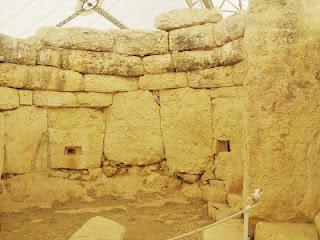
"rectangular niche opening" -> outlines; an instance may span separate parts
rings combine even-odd
[[[69,146],[67,147],[65,147],[64,152],[65,155],[81,155],[82,151],[81,147]]]
[[[216,151],[216,153],[223,152],[229,152],[231,151],[230,144],[229,140],[217,140]]]

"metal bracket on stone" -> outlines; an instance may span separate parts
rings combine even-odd
[[[119,20],[113,16],[105,10],[104,9],[100,7],[101,3],[101,0],[79,0],[80,2],[80,7],[76,12],[69,16],[58,24],[55,26],[60,27],[61,27],[69,22],[73,19],[82,14],[87,12],[94,11],[96,12],[121,29],[127,29],[129,28],[125,25]]]

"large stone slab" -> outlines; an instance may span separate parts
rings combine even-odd
[[[62,56],[62,68],[72,70],[77,72],[95,74],[106,74],[124,76],[139,76],[144,74],[143,64],[141,58],[136,56],[124,56],[114,53],[107,53],[86,51],[76,50],[64,50]]]
[[[174,29],[186,27],[208,23],[216,23],[222,20],[222,16],[217,9],[179,9],[177,10],[173,10],[166,13],[160,15],[156,17],[155,22],[155,26],[159,29],[169,31]]]
[[[5,166],[8,173],[25,173],[34,170],[43,170],[46,168],[47,158],[47,109],[25,106],[11,111],[4,112],[5,122],[5,138],[6,160]]]
[[[157,74],[169,72],[174,72],[175,70],[174,68],[171,54],[165,54],[163,55],[157,55],[147,56],[143,58],[143,63],[146,73],[153,74]]]
[[[33,91],[29,90],[18,90],[19,97],[19,101],[20,105],[25,106],[30,106],[32,105],[33,97]]]
[[[48,109],[48,123],[50,158],[50,164],[51,168],[60,168],[79,169],[96,168],[100,167],[103,154],[103,140],[105,128],[105,122],[104,113],[101,111],[85,108],[72,108],[68,109],[62,108],[57,109]]]
[[[116,222],[109,219],[98,216],[88,220],[77,232],[73,234],[69,240],[123,240],[124,238],[125,233],[125,229],[123,226]]]
[[[139,81],[139,85],[140,89],[149,90],[161,90],[165,89],[182,88],[187,87],[187,77],[186,73],[182,72],[180,73],[166,73],[162,74],[146,75],[140,77]]]
[[[0,110],[10,110],[19,107],[19,97],[18,92],[16,89],[4,87],[0,87]]]
[[[263,196],[259,203],[259,207],[250,212],[252,219],[257,218],[269,221],[312,221],[320,206],[320,180],[319,176],[320,168],[319,154],[320,144],[320,104],[319,75],[320,57],[320,32],[318,20],[319,13],[317,9],[319,5],[319,1],[285,1],[277,0],[273,1],[253,1],[249,9],[245,39],[245,44],[249,69],[247,74],[246,85],[248,89],[248,103],[246,115],[247,146],[248,154],[246,165],[246,190],[247,194],[257,187],[263,189]]]
[[[210,96],[213,98],[222,98],[239,97],[245,97],[247,93],[247,91],[245,87],[241,86],[232,86],[230,87],[226,87],[216,88],[210,89]]]
[[[10,87],[16,88],[33,89],[50,90],[65,91],[83,91],[84,87],[84,79],[82,74],[71,71],[58,69],[58,68],[46,66],[31,66],[11,64],[4,64],[0,64],[0,85]]]
[[[182,172],[192,174],[197,174],[206,169],[207,165],[212,158],[212,112],[209,93],[205,90],[197,90],[186,88],[182,89],[179,89],[160,91],[161,119],[161,125],[166,153],[167,165],[169,168],[170,172]]]
[[[4,172],[5,153],[4,150],[4,137],[5,131],[4,118],[4,114],[2,113],[0,113],[0,179],[1,177],[1,176]]]
[[[41,49],[39,52],[39,57],[38,55],[37,63],[38,65],[42,65],[58,67],[58,68],[61,67],[61,61],[62,49],[56,49],[44,48],[46,49]]]
[[[203,25],[195,26],[179,29],[174,30],[169,33],[169,45],[170,51],[180,51],[200,49],[211,49],[215,47],[216,46],[215,41],[213,35],[213,28],[214,24],[207,24]]]
[[[208,229],[204,231],[203,232],[202,240],[243,240],[243,224],[241,220],[230,220],[224,223]]]
[[[242,61],[243,59],[244,52],[243,45],[243,38],[241,38],[228,43],[227,44],[220,48],[221,49],[220,54],[220,64],[223,65],[233,65],[238,63]]]
[[[149,165],[161,161],[164,155],[160,127],[160,122],[159,107],[152,94],[148,91],[133,91],[135,92],[119,93],[114,95],[112,106],[108,109],[106,114],[107,118],[104,151],[105,157],[109,160],[131,165]]]
[[[102,31],[93,29],[82,28],[76,27],[71,28],[49,27],[42,27],[37,33],[36,35],[41,41],[45,46],[50,46],[58,48],[74,49],[95,51],[112,52],[114,49],[114,45],[115,35],[117,31],[113,30]]]
[[[255,234],[255,240],[318,240],[318,234],[314,225],[310,224],[285,223],[274,223],[264,222],[260,222],[256,225]]]
[[[138,79],[134,77],[113,76],[111,75],[100,75],[86,74],[84,75],[85,83],[85,91],[94,92],[116,92],[131,91],[138,90]]]
[[[116,52],[120,54],[129,55],[135,55],[140,56],[151,55],[164,54],[168,52],[168,33],[163,31],[149,31],[127,30],[122,30],[117,33],[115,41],[116,47]]]

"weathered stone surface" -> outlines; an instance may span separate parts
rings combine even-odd
[[[235,208],[242,209],[243,203],[242,196],[239,194],[229,193],[231,194],[227,194],[227,202],[230,207]]]
[[[47,158],[47,111],[48,110],[34,107],[25,106],[12,111],[4,112],[5,120],[5,138],[6,160],[5,168],[7,173],[25,173],[34,170],[43,170],[46,168]]]
[[[235,208],[230,208],[227,204],[223,203],[208,202],[208,215],[215,221],[219,221],[224,219],[239,212],[239,209]],[[240,219],[241,217],[240,213],[239,215],[235,216],[234,219]]]
[[[83,75],[75,72],[64,70],[59,69],[54,67],[44,66],[31,66],[11,64],[0,64],[0,85],[16,88],[33,89],[53,90],[64,91],[83,91],[84,87],[84,80]]]
[[[197,174],[206,169],[207,164],[212,158],[212,113],[209,93],[205,90],[195,90],[187,88],[179,89],[160,91],[161,119],[161,127],[163,135],[166,152],[167,165],[169,168],[170,172],[182,172],[192,174]]]
[[[32,104],[33,98],[33,92],[30,90],[18,90],[19,97],[19,101],[20,105],[29,106],[33,105]]]
[[[124,56],[114,53],[109,53],[95,52],[76,50],[64,50],[62,54],[62,66],[63,68],[83,73],[98,74],[107,74],[125,76],[139,76],[144,74],[144,71],[141,57],[133,56]]]
[[[37,46],[25,40],[16,39],[2,34],[0,34],[0,56],[2,56],[4,62],[22,64],[31,65],[35,65],[37,60],[38,55],[38,51]]]
[[[221,152],[215,156],[215,175],[216,179],[222,180],[226,180],[227,179],[228,169],[228,164],[231,160],[232,162],[232,154],[228,152]]]
[[[186,27],[208,23],[217,23],[222,19],[222,15],[215,9],[181,9],[177,10],[173,10],[166,13],[160,15],[156,17],[155,22],[155,26],[159,29],[169,31],[174,29]]]
[[[48,109],[48,126],[50,150],[50,164],[51,168],[59,168],[80,169],[95,168],[100,167],[103,150],[103,141],[105,126],[105,121],[103,112],[97,110],[84,108],[72,108],[68,109],[61,108],[57,109]]]
[[[243,240],[243,224],[241,220],[231,220],[219,225],[212,228],[206,229],[208,230],[203,231],[203,235],[202,240]]]
[[[160,90],[167,89],[180,88],[187,87],[187,77],[186,73],[180,72],[182,73],[169,73],[150,75],[145,75],[139,78],[139,85],[140,89],[151,90]]]
[[[220,64],[223,65],[233,65],[242,61],[243,59],[244,50],[243,47],[243,38],[241,38],[228,43],[227,44],[220,48],[221,49],[220,54]]]
[[[111,94],[97,93],[76,93],[77,102],[77,106],[81,107],[85,107],[104,108],[110,106],[112,103],[112,96]]]
[[[164,31],[149,31],[127,30],[122,30],[117,33],[115,42],[116,44],[116,52],[120,54],[141,56],[150,55],[164,54],[168,52],[168,33]]]
[[[225,44],[230,41],[235,40],[244,36],[245,26],[246,11],[242,10],[241,10],[217,23],[214,28],[214,38],[218,46],[221,46]]]
[[[118,92],[129,91],[133,91],[138,89],[138,82],[137,78],[133,77],[111,76],[113,75],[96,75],[86,74],[84,75],[85,83],[85,91],[100,92]]]
[[[4,118],[4,114],[2,113],[0,113],[0,179],[1,177],[1,176],[4,172],[5,153],[4,150],[4,137],[5,131]]]
[[[132,92],[115,94],[113,98],[113,104],[107,111],[107,118],[104,151],[105,157],[109,160],[121,163],[133,165],[148,165],[162,160],[164,155],[160,127],[160,122],[159,107],[150,91],[136,91]]]
[[[52,49],[48,48],[46,49],[42,49],[39,51],[39,55],[37,60],[37,64],[40,65],[44,65],[57,67],[61,67],[61,58],[62,50],[58,49]]]
[[[18,92],[16,89],[4,87],[0,87],[0,110],[10,110],[19,107],[19,97]]]
[[[259,203],[259,207],[250,212],[252,219],[257,218],[269,221],[312,221],[315,215],[320,210],[320,180],[319,176],[320,168],[319,154],[320,144],[320,104],[319,75],[320,57],[320,32],[318,20],[319,16],[318,8],[319,1],[259,1],[252,1],[249,9],[245,40],[249,68],[246,83],[249,98],[246,116],[247,120],[246,124],[248,155],[246,165],[246,194],[258,187],[263,189],[263,196]],[[303,239],[296,229],[292,228],[292,233],[297,233],[289,239]]]
[[[208,191],[208,202],[213,203],[221,203],[225,204],[227,199],[226,200],[227,194],[225,190],[224,186],[211,186],[209,190]]]
[[[318,213],[314,219],[314,222],[319,235],[320,235],[320,213]],[[0,117],[1,119],[1,115]]]
[[[180,51],[200,49],[211,49],[215,47],[216,46],[215,41],[213,35],[213,24],[206,24],[204,25],[194,26],[180,29],[174,30],[169,33],[169,45],[170,51]]]
[[[147,56],[143,58],[143,63],[146,73],[152,74],[156,74],[170,72],[174,72],[174,68],[171,54],[166,54],[162,55],[157,55]]]
[[[234,65],[233,66],[233,77],[234,85],[239,86],[245,85],[244,84],[246,77],[247,70],[247,66],[246,62],[242,61]]]
[[[233,80],[234,76],[233,66],[227,66],[225,67],[218,67],[202,70],[192,71],[187,73],[188,83],[189,87],[196,88],[212,88],[234,86]]]
[[[223,87],[210,89],[210,94],[211,98],[222,98],[239,97],[245,97],[247,93],[246,88],[241,86],[232,86],[230,87]]]
[[[255,240],[318,240],[318,235],[314,225],[310,224],[283,223],[258,222],[256,226],[255,233]]]
[[[125,232],[125,228],[121,225],[118,223],[103,217],[98,216],[93,218],[92,218],[83,225],[77,232],[73,234],[69,240],[123,240],[124,238]]]
[[[56,47],[60,48],[84,50],[97,51],[112,52],[114,49],[114,43],[115,35],[117,31],[113,30],[104,31],[82,28],[71,28],[49,27],[43,27],[37,32],[36,36],[41,40],[44,45]]]

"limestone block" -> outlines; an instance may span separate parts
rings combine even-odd
[[[235,208],[231,208],[226,204],[210,202],[208,202],[208,215],[215,221],[219,221],[224,219],[239,212],[239,209]],[[238,219],[242,218],[241,217],[241,214],[238,215],[233,218]]]
[[[230,220],[226,222],[217,226],[210,228],[204,231],[203,230],[203,235],[202,240],[243,240],[243,224],[241,220]]]
[[[243,51],[244,53],[243,46],[243,38],[239,38],[241,39],[235,40],[233,41],[228,43],[222,47],[221,46],[220,57],[220,64],[223,65],[233,65],[242,61],[243,59]]]
[[[47,110],[30,106],[24,106],[15,110],[6,112],[4,113],[5,121],[5,137],[6,159],[6,164],[5,168],[7,173],[25,173],[34,170],[44,170],[47,165]]]
[[[222,15],[215,9],[181,9],[177,10],[173,10],[166,13],[160,15],[156,17],[155,22],[155,26],[159,29],[169,31],[174,29],[186,27],[208,23],[216,23],[222,20]]]
[[[54,67],[44,66],[31,66],[11,64],[0,64],[0,85],[16,88],[31,89],[53,90],[64,91],[83,91],[84,87],[84,80],[83,75],[72,71],[68,71],[59,69]]]
[[[144,71],[141,57],[133,56],[124,56],[114,53],[109,53],[95,52],[76,50],[64,50],[62,54],[62,68],[72,70],[77,72],[95,74],[105,74],[125,76],[139,76],[144,74]]]
[[[227,194],[227,202],[230,207],[235,208],[242,209],[243,202],[242,197],[242,196],[238,194],[230,193],[231,194]]]
[[[38,47],[30,42],[29,44],[27,40],[16,39],[2,34],[0,34],[0,56],[2,56],[4,62],[22,64],[31,65],[35,65],[37,60],[38,52]]]
[[[0,113],[0,179],[1,177],[1,176],[4,172],[5,153],[4,150],[4,137],[5,131],[4,118],[4,114],[2,113]]]
[[[218,46],[221,46],[225,44],[230,41],[238,39],[244,36],[245,26],[245,21],[246,13],[243,9],[217,23],[214,28],[214,38]]]
[[[314,219],[314,222],[319,235],[320,235],[320,213],[318,213]]]
[[[215,47],[216,46],[213,35],[213,24],[207,24],[203,25],[195,26],[179,29],[174,30],[169,33],[169,45],[170,51],[180,51],[200,49],[211,49]]]
[[[37,91],[37,90],[33,92],[33,105],[43,107],[76,107],[77,105],[77,100],[76,95],[70,92],[66,92],[46,91]]]
[[[177,72],[182,72],[195,70],[202,69],[207,69],[211,68],[215,66],[214,61],[214,52],[209,50],[198,50],[194,51],[187,51],[183,52],[175,53],[172,54],[173,64]]]
[[[133,77],[111,76],[113,75],[98,75],[86,74],[84,75],[85,83],[85,91],[100,92],[116,92],[131,91],[138,90],[138,82],[137,78]]]
[[[169,168],[170,172],[181,172],[191,174],[197,174],[205,170],[210,160],[212,160],[212,113],[209,93],[205,90],[197,90],[186,88],[182,89],[179,89],[160,91],[161,121],[161,126],[166,152],[167,165]]]
[[[116,47],[116,52],[120,54],[129,55],[135,55],[140,56],[151,55],[164,54],[168,52],[168,33],[164,31],[151,31],[125,30],[117,32],[115,41]]]
[[[161,161],[163,158],[163,147],[160,128],[160,123],[159,106],[156,102],[152,94],[148,91],[133,91],[135,92],[119,93],[114,95],[112,106],[107,111],[107,118],[104,151],[105,157],[109,160],[130,165],[149,165]]]
[[[245,97],[246,95],[246,90],[244,87],[240,86],[233,86],[229,87],[223,87],[210,89],[210,94],[211,98],[222,98],[239,97]]]
[[[86,50],[95,51],[112,52],[114,49],[114,45],[115,35],[117,31],[113,30],[102,31],[84,28],[80,28],[76,27],[72,28],[48,27],[42,27],[37,33],[36,35],[41,41],[45,46],[50,46],[60,48],[71,49]]]
[[[187,87],[187,78],[186,73],[180,72],[182,73],[166,73],[162,74],[146,75],[140,77],[139,81],[139,85],[140,89],[149,90],[160,90],[167,89],[180,88]]]
[[[189,87],[196,88],[212,88],[234,86],[233,79],[233,67],[231,66],[227,66],[225,67],[219,67],[202,70],[192,71],[187,73],[188,83]]]
[[[112,96],[111,94],[97,93],[76,93],[77,102],[77,106],[80,107],[85,107],[100,108],[104,108],[110,106],[112,103]]]
[[[18,90],[19,97],[19,101],[20,105],[31,106],[33,101],[33,92],[30,90]]]
[[[157,55],[147,56],[143,58],[143,63],[146,73],[152,74],[156,74],[170,72],[174,72],[174,68],[171,54],[166,54],[162,55]]]
[[[88,220],[77,232],[73,234],[69,240],[123,240],[124,238],[125,232],[125,228],[117,222],[98,216]]]
[[[242,61],[234,65],[233,66],[233,77],[234,85],[239,86],[245,85],[244,84],[246,78],[247,70],[246,62]]]
[[[217,179],[222,180],[226,180],[227,178],[228,168],[228,164],[231,160],[232,162],[232,154],[228,152],[221,152],[215,156],[215,175]]]
[[[258,222],[255,229],[255,240],[318,240],[318,235],[314,225],[310,224],[287,223],[278,223],[262,222]]]
[[[62,108],[57,109],[48,109],[48,126],[50,150],[50,160],[51,168],[59,168],[80,169],[95,168],[100,167],[103,150],[103,140],[105,128],[105,121],[103,112],[94,109],[82,108],[72,108],[68,109]]]
[[[61,67],[61,58],[62,50],[58,49],[54,49],[46,48],[47,49],[42,49],[39,51],[39,55],[37,60],[37,64],[40,65],[44,65],[57,67]]]
[[[221,203],[225,204],[227,199],[227,194],[224,187],[222,186],[210,186],[210,189],[208,191],[208,202],[213,203]]]
[[[0,110],[9,110],[14,109],[19,107],[19,97],[18,92],[16,89],[4,87],[0,87]]]

